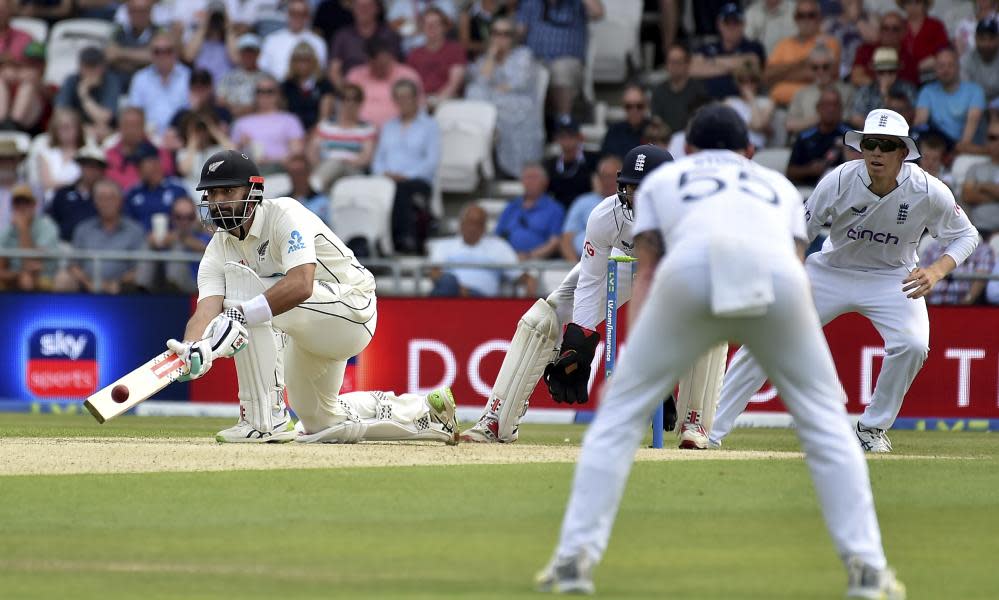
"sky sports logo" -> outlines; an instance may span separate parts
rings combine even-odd
[[[91,330],[80,328],[40,328],[31,334],[28,342],[27,387],[34,396],[42,398],[84,398],[96,391],[98,383],[98,374],[96,336]]]

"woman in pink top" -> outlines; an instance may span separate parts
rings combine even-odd
[[[293,114],[283,110],[283,101],[277,81],[269,75],[258,79],[255,90],[254,112],[235,120],[232,131],[232,139],[238,148],[249,155],[263,171],[275,172],[281,170],[283,161],[290,155],[298,154],[304,151],[305,132],[299,119]]]

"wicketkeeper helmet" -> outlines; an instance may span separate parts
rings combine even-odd
[[[644,144],[636,147],[629,151],[624,159],[622,170],[618,172],[617,178],[618,190],[618,197],[626,211],[630,213],[632,209],[631,195],[627,190],[626,185],[639,185],[645,176],[664,163],[673,161],[673,156],[667,151],[657,146],[650,144]]]

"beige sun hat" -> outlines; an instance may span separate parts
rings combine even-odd
[[[915,160],[920,158],[920,153],[914,141],[909,135],[909,127],[904,117],[898,113],[887,109],[875,109],[870,112],[866,118],[863,131],[851,130],[844,135],[844,143],[849,147],[861,152],[860,143],[864,136],[871,135],[895,137],[902,139],[909,153],[904,160]]]

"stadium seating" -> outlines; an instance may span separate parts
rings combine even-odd
[[[333,232],[345,242],[357,237],[364,237],[372,249],[378,248],[385,256],[393,254],[391,230],[391,215],[395,193],[395,182],[389,178],[380,176],[350,176],[340,178],[334,185],[330,193],[330,210]]]
[[[492,160],[492,146],[497,114],[496,106],[486,101],[464,100],[448,100],[439,105],[434,115],[440,128],[442,154],[438,172],[439,185],[443,192],[471,193],[479,186],[480,174],[487,179],[492,179],[495,175]]]
[[[639,44],[639,34],[642,18],[643,0],[615,0],[612,10],[609,6],[604,18],[592,23],[589,28],[589,48],[593,50],[592,80],[599,83],[623,83],[629,76],[629,64],[635,68],[641,66],[641,50]]]
[[[291,193],[293,188],[291,179],[289,175],[285,173],[273,173],[265,177],[266,197],[282,197],[287,196]]]
[[[90,46],[105,47],[111,38],[114,26],[111,22],[95,19],[67,19],[56,23],[51,29],[47,49],[47,62],[44,77],[45,82],[52,85],[61,85],[67,77],[78,70],[78,54],[84,48]]]
[[[45,43],[49,30],[49,26],[47,22],[39,18],[27,17],[13,17],[10,22],[10,27],[28,33],[34,41]]]

